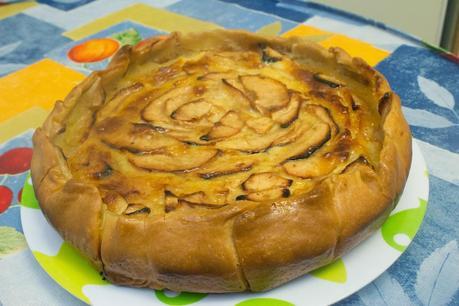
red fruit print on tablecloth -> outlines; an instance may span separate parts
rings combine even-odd
[[[16,174],[21,173],[29,169],[32,156],[32,149],[25,147],[21,147],[19,148],[15,148],[8,151],[1,155],[0,156],[0,175],[5,174]]]
[[[0,185],[0,214],[6,211],[11,204],[12,202],[13,197],[13,193],[10,188],[9,188],[6,186]]]

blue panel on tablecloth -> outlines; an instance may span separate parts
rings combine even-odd
[[[56,8],[62,10],[68,11],[80,6],[91,2],[95,0],[38,0],[39,3],[47,4],[48,5]]]
[[[302,12],[278,6],[279,1],[265,0],[260,0],[256,1],[250,0],[220,0],[224,2],[234,3],[250,9],[252,9],[267,13],[276,15],[283,18],[298,22],[302,22],[311,17],[312,15]]]
[[[11,227],[15,228],[17,231],[23,233],[22,224],[21,225],[20,214],[20,209],[19,205],[17,205],[13,204],[8,210],[0,214],[0,226],[4,226]],[[24,175],[24,180],[21,181],[24,183],[25,177]]]
[[[73,47],[80,44],[85,41],[96,38],[100,38],[111,37],[113,34],[122,32],[130,29],[134,29],[144,39],[148,37],[160,34],[164,34],[164,32],[150,28],[134,22],[129,21],[125,21],[112,26],[102,31],[98,32],[79,41],[72,41],[65,45],[48,52],[45,56],[55,60],[65,65],[81,72],[87,74],[95,70],[99,70],[104,69],[107,65],[110,59],[103,60],[98,62],[83,64],[74,62],[68,58],[67,53]]]
[[[441,278],[436,270],[444,265],[457,267],[458,241],[453,237],[459,237],[459,229],[456,225],[459,218],[459,212],[456,208],[459,195],[459,187],[442,180],[434,176],[429,176],[430,192],[426,215],[419,231],[405,253],[385,272],[374,281],[350,297],[336,304],[340,306],[349,305],[422,305],[422,299],[417,295],[421,291],[426,293],[423,298],[428,300],[432,292],[438,293],[448,287],[450,292],[442,292],[437,296],[443,301],[442,305],[456,305],[459,297],[459,284],[455,283],[457,271],[450,269],[441,271]],[[430,305],[440,305],[438,300]]]
[[[277,7],[292,10],[303,13],[308,14],[312,16],[319,16],[328,17],[337,20],[345,22],[349,24],[358,25],[366,25],[369,23],[368,20],[360,16],[330,7],[325,5],[314,3],[310,3],[305,1],[289,0],[279,0]]]
[[[410,294],[413,304],[421,304],[416,295],[416,287],[426,289],[430,292],[434,290],[441,290],[442,287],[456,286],[456,303],[454,303],[454,297],[451,305],[457,305],[459,294],[459,284],[451,283],[451,279],[458,271],[443,271],[442,279],[438,279],[438,274],[430,275],[433,279],[432,286],[427,285],[429,280],[418,278],[420,270],[424,264],[424,269],[430,269],[425,265],[442,266],[448,259],[448,253],[452,252],[457,259],[459,250],[457,246],[459,235],[459,228],[457,225],[459,218],[459,211],[457,207],[459,196],[459,187],[442,180],[434,176],[429,177],[430,184],[429,201],[426,214],[422,225],[415,238],[404,254],[388,270],[403,287],[405,292]]]
[[[342,300],[337,303],[336,303],[332,305],[339,306],[350,306],[363,305],[358,295],[356,294],[354,294]]]
[[[23,67],[24,65],[32,63],[42,58],[45,52],[62,45],[72,40],[62,36],[61,37],[62,29],[50,24],[32,17],[22,14],[17,15],[1,20],[0,21],[0,76],[6,74]]]
[[[226,28],[233,29],[244,29],[250,31],[255,31],[265,26],[275,22],[281,22],[282,26],[281,33],[285,32],[297,25],[297,23],[292,22],[270,15],[264,13],[246,9],[239,6],[226,3],[214,0],[205,1],[195,0],[184,0],[167,7],[168,10],[184,15],[192,17],[197,19],[204,20],[218,24]]]
[[[459,73],[459,66],[447,59],[432,51],[408,46],[401,46],[375,67],[385,75],[394,91],[401,96],[403,106],[409,108],[404,110],[415,137],[432,144],[454,152],[459,152],[459,81],[457,77]],[[431,92],[435,102],[422,92],[419,82],[420,77],[431,86],[423,86],[425,91]]]

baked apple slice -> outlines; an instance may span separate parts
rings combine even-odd
[[[290,160],[295,160],[300,159],[307,158],[330,139],[330,129],[328,124],[322,123],[317,123],[307,130],[302,133],[296,140],[287,146],[281,147],[277,147],[279,156],[286,156],[285,161]]]
[[[213,158],[218,152],[216,149],[200,146],[192,146],[188,147],[182,148],[178,150],[170,150],[164,154],[131,154],[129,161],[136,166],[147,170],[168,172],[177,171],[188,171],[193,170],[201,166]]]
[[[212,105],[201,98],[200,100],[189,102],[181,106],[171,113],[171,118],[182,121],[194,121],[200,119],[210,112]]]
[[[273,120],[271,118],[267,117],[259,117],[257,118],[252,118],[246,121],[247,126],[258,134],[264,134],[270,130],[274,124]]]
[[[167,122],[171,120],[170,115],[181,106],[187,103],[193,99],[193,86],[184,86],[172,89],[168,91],[164,94],[154,100],[146,106],[142,113],[142,117],[147,121],[154,122]]]
[[[331,136],[335,136],[339,131],[339,129],[330,112],[328,109],[320,105],[314,104],[309,104],[306,106],[306,110],[320,119],[324,122],[328,124],[330,128]]]
[[[180,197],[179,201],[184,201],[188,203],[189,204],[199,205],[203,205],[208,207],[212,207],[216,208],[227,204],[226,201],[226,195],[218,197],[218,196],[209,197],[206,193],[202,191],[198,191],[191,194]]]
[[[296,93],[292,93],[288,105],[284,108],[280,109],[276,111],[271,114],[271,118],[276,122],[280,124],[281,124],[282,127],[286,127],[289,125],[298,118],[299,112],[301,105],[302,99],[300,95]]]
[[[271,189],[262,191],[249,193],[247,196],[247,199],[253,201],[259,202],[277,199],[281,198],[285,194],[291,195],[290,194],[289,189],[275,188],[276,189]],[[288,190],[286,191],[283,190]]]
[[[112,117],[104,120],[96,127],[96,131],[104,143],[117,148],[127,150],[131,152],[148,152],[152,153],[162,150],[167,147],[180,145],[180,141],[163,133],[158,132],[155,127],[145,123],[129,123],[118,117]],[[120,133],[119,130],[128,131],[125,133]]]
[[[269,148],[273,142],[278,136],[275,134],[269,134],[262,137],[258,134],[247,128],[246,129],[234,137],[229,138],[228,140],[224,140],[216,143],[216,148],[224,150],[237,150],[242,152],[251,153],[256,153],[260,152]]]
[[[236,161],[234,160],[230,161],[226,158],[223,158],[223,160],[218,159],[214,162],[205,167],[205,169],[199,171],[199,177],[206,179],[211,179],[217,177],[243,172],[249,171],[252,167],[254,162],[252,161]]]
[[[289,95],[286,86],[282,83],[271,78],[257,75],[245,75],[240,77],[240,79],[245,89],[249,92],[249,96],[253,102],[258,111],[263,114],[267,114],[280,109],[287,105],[289,101]]]
[[[292,180],[282,177],[274,173],[270,172],[265,172],[263,173],[259,173],[253,174],[244,182],[242,186],[244,190],[251,192],[263,191],[264,190],[279,188],[286,188],[290,186],[292,182]]]
[[[312,178],[326,175],[330,173],[336,167],[337,159],[327,159],[322,156],[312,156],[306,159],[287,161],[283,166],[284,170],[289,174],[297,177],[306,178]]]
[[[237,113],[233,111],[229,111],[221,118],[219,122],[217,122],[208,134],[201,137],[201,140],[208,141],[214,140],[231,137],[236,134],[241,130],[245,123],[242,121]]]
[[[247,197],[248,200],[257,201],[261,201],[270,200],[282,197],[287,197],[291,194],[288,188],[292,183],[292,180],[282,177],[274,173],[270,172],[266,172],[260,173],[253,174],[243,183],[242,188],[248,192]]]

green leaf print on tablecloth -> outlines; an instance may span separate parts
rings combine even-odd
[[[419,199],[419,207],[398,212],[388,218],[381,228],[382,235],[385,241],[393,248],[401,252],[405,250],[410,240],[412,240],[420,226],[427,208],[427,201],[423,199]]]
[[[192,304],[201,300],[207,296],[207,294],[203,293],[194,293],[182,292],[175,296],[169,296],[165,295],[164,291],[159,290],[155,290],[155,294],[158,299],[162,302],[167,305],[187,305]]]
[[[15,228],[6,226],[0,226],[0,258],[4,256],[23,249],[26,247],[26,242],[24,237],[22,233],[18,232]]]
[[[347,275],[346,268],[342,259],[338,259],[332,263],[325,266],[317,269],[309,273],[313,276],[326,280],[337,283],[345,283],[347,279]]]
[[[235,305],[238,306],[293,306],[295,305],[291,303],[283,300],[271,298],[252,298],[254,299],[249,299],[239,303]]]
[[[49,256],[37,251],[33,251],[34,256],[40,264],[48,273],[55,280],[63,287],[79,298],[87,303],[90,303],[89,299],[83,294],[82,289],[84,285],[105,285],[109,284],[107,281],[103,280],[101,275],[97,272],[90,262],[81,255],[76,249],[66,242],[64,242],[56,256]]]
[[[137,30],[133,28],[130,28],[122,32],[116,33],[111,35],[111,38],[113,38],[118,41],[123,45],[135,45],[142,40],[142,38]]]
[[[31,183],[31,180],[30,173],[27,177],[23,188],[21,200],[21,205],[22,205],[29,208],[40,209],[39,204],[35,196],[33,186]]]

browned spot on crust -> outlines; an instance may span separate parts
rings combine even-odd
[[[319,73],[317,73],[313,75],[313,78],[317,81],[322,83],[330,87],[331,88],[337,88],[345,85],[340,81],[336,79],[331,76]]]
[[[357,111],[361,109],[361,108],[360,104],[357,104],[356,101],[355,96],[353,95],[350,97],[352,98],[351,103],[351,107],[353,111]]]
[[[348,112],[348,108],[342,104],[342,102],[341,97],[333,93],[329,92],[312,90],[309,93],[312,97],[317,98],[321,100],[331,104],[331,106],[336,108],[339,112],[343,114],[347,114]]]
[[[331,132],[331,136],[335,136],[339,131],[339,127],[333,118],[332,114],[331,114],[330,110],[320,105],[314,104],[308,104],[306,107],[308,111],[309,111],[314,114],[325,123],[329,125]]]
[[[168,213],[178,208],[180,204],[177,197],[171,192],[166,190],[165,193],[164,198],[165,196],[165,212]]]
[[[159,68],[157,72],[153,75],[153,83],[156,85],[160,85],[172,79],[179,74],[181,70],[179,64],[176,63],[171,65]]]
[[[196,85],[193,89],[194,94],[197,96],[202,96],[206,91],[207,90],[205,86],[201,85],[197,86]]]
[[[203,56],[203,57],[195,61],[188,61],[183,65],[183,69],[187,74],[206,73],[208,72],[211,59],[207,56]]]
[[[104,203],[106,203],[108,210],[115,213],[120,214],[122,214],[126,209],[128,205],[126,201],[121,195],[116,192],[112,190],[103,190],[102,188],[101,192],[103,197],[102,199]]]
[[[345,173],[351,170],[355,165],[360,164],[368,166],[373,169],[374,168],[367,159],[363,156],[359,156],[358,158],[350,163],[343,169],[341,173]]]
[[[268,64],[274,63],[278,62],[282,60],[282,54],[275,50],[269,47],[266,47],[262,49],[262,54],[261,59],[263,63]]]
[[[142,204],[129,204],[124,213],[124,214],[128,216],[139,215],[146,215],[150,214],[151,210],[150,208],[145,206]]]
[[[199,173],[199,176],[204,179],[210,179],[221,176],[228,175],[240,172],[246,172],[252,169],[252,163],[248,162],[240,162],[233,165],[232,164],[226,165],[218,165],[213,169],[205,169],[204,172]]]
[[[98,172],[95,172],[93,175],[95,179],[102,179],[108,177],[112,174],[112,170],[114,170],[109,166],[111,165],[106,164],[103,170]]]
[[[381,116],[381,117],[385,118],[386,114],[390,111],[390,107],[391,107],[390,103],[392,99],[392,94],[391,92],[387,92],[380,98],[378,106],[378,111]]]

